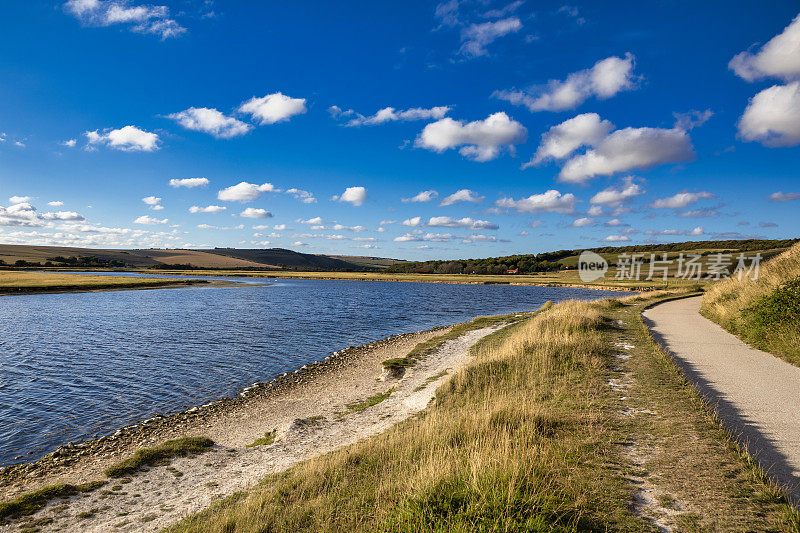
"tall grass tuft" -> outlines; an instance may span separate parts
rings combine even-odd
[[[702,302],[702,314],[755,347],[773,353],[800,367],[800,242],[782,254],[773,258],[762,265],[757,279],[753,280],[743,276],[741,280],[734,277],[715,283],[708,288]]]

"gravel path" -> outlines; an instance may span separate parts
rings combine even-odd
[[[664,302],[645,311],[644,317],[654,336],[677,360],[689,380],[716,408],[723,425],[736,435],[763,467],[784,489],[796,505],[800,504],[800,369],[772,355],[752,348],[699,313],[701,296]]]

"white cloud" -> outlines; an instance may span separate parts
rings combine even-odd
[[[800,199],[800,192],[788,193],[784,193],[780,191],[770,194],[768,198],[774,202],[779,202],[796,200]]]
[[[85,217],[76,212],[70,211],[60,211],[56,212],[50,212],[46,213],[41,217],[45,220],[50,220],[69,221],[73,222],[84,221]]]
[[[147,215],[143,215],[134,220],[134,223],[138,224],[149,225],[153,225],[166,224],[168,221],[168,219],[159,219]]]
[[[274,215],[265,209],[248,207],[239,214],[240,217],[251,218],[270,218]]]
[[[594,223],[594,219],[585,217],[584,217],[574,220],[571,224],[572,227],[581,227],[590,225]]]
[[[739,136],[746,141],[756,141],[770,147],[794,146],[800,144],[800,80],[784,85],[776,85],[761,91],[751,98],[745,111],[738,123]]]
[[[162,205],[154,205],[149,208],[152,210],[159,211],[164,209],[164,206]]]
[[[29,202],[32,198],[29,196],[15,196],[17,195],[9,197],[9,201],[10,203],[15,204],[21,203],[25,203]]]
[[[402,198],[401,201],[406,203],[411,202],[428,202],[438,197],[438,192],[434,190],[426,190],[420,192],[416,195],[410,198]]]
[[[619,219],[618,218],[614,218],[605,222],[604,225],[608,227],[614,227],[623,225],[623,222]]]
[[[702,227],[698,226],[691,230],[680,230],[670,229],[662,230],[658,231],[650,230],[645,231],[645,234],[655,236],[697,236],[704,235],[704,231]]]
[[[467,228],[473,230],[495,230],[500,227],[491,222],[483,220],[477,220],[467,217],[457,219],[445,216],[440,216],[438,217],[431,217],[425,225],[431,227],[454,227]]]
[[[189,210],[190,213],[217,213],[226,210],[227,208],[223,206],[210,205],[205,207],[193,206],[190,207]]]
[[[307,243],[300,241],[295,241],[294,243],[293,241],[293,246],[308,246],[308,243]]]
[[[117,24],[126,25],[132,32],[154,34],[160,36],[162,40],[180,35],[186,32],[186,28],[183,27],[170,17],[169,8],[165,6],[145,5],[133,5],[124,0],[69,0],[64,5],[64,9],[84,24],[96,26],[109,26]]]
[[[355,206],[361,206],[367,198],[366,188],[362,186],[357,186],[353,187],[347,187],[341,195],[336,195],[331,198],[334,201],[350,203]]]
[[[148,196],[141,199],[143,200],[141,201],[148,205],[156,205],[160,203],[162,198],[153,196]]]
[[[304,224],[318,225],[323,223],[323,219],[319,216],[317,217],[310,218],[306,220],[299,219],[297,222]]]
[[[304,203],[309,204],[318,202],[311,192],[295,188],[291,188],[285,191],[285,192],[295,198],[300,200]]]
[[[587,215],[592,216],[599,216],[603,214],[603,208],[599,205],[592,205],[587,211]]]
[[[708,199],[715,198],[715,195],[709,192],[704,192],[692,193],[682,192],[669,197],[655,200],[652,207],[660,209],[679,209],[695,203],[701,199]]]
[[[484,198],[473,191],[466,189],[462,189],[444,198],[440,204],[440,206],[448,206],[460,202],[480,203]]]
[[[683,131],[689,131],[706,123],[713,115],[713,113],[709,108],[703,111],[693,110],[683,113],[673,113],[675,120],[674,128]]]
[[[732,58],[728,66],[740,77],[748,81],[752,81],[767,77],[775,77],[787,80],[797,79],[800,75],[800,15],[797,15],[781,34],[774,37],[764,45],[754,54],[750,52],[741,52]]]
[[[574,117],[552,127],[542,135],[542,140],[533,159],[522,168],[542,163],[548,159],[563,159],[582,146],[589,146],[597,144],[612,131],[613,125],[610,121],[601,119],[597,113],[585,113]]]
[[[405,220],[400,224],[407,226],[414,227],[418,226],[422,224],[422,218],[418,216],[417,217],[413,217]]]
[[[563,194],[556,190],[549,190],[541,194],[535,194],[528,197],[517,200],[508,197],[499,199],[494,204],[499,207],[512,208],[519,212],[532,213],[552,212],[563,213],[573,213],[576,200],[575,196],[571,193]]]
[[[518,31],[523,27],[518,17],[510,17],[500,20],[471,25],[463,29],[461,33],[461,38],[462,44],[458,52],[467,57],[475,57],[489,55],[486,47],[497,39],[504,36]]]
[[[64,205],[64,202],[62,201],[51,201],[46,204],[53,207],[59,207]]]
[[[445,118],[427,125],[418,136],[415,142],[415,146],[425,148],[440,153],[452,148],[461,147],[459,153],[466,158],[482,162],[495,159],[504,148],[513,153],[514,145],[524,142],[527,137],[527,130],[523,125],[511,119],[504,111],[490,115],[485,119],[467,123],[449,118]]]
[[[186,110],[168,115],[167,118],[174,120],[185,129],[207,133],[218,138],[230,138],[246,134],[253,127],[233,117],[227,116],[216,109],[210,108],[199,108],[191,107]]]
[[[561,111],[575,108],[592,96],[602,99],[610,98],[620,92],[635,88],[637,79],[633,74],[634,56],[627,52],[624,58],[613,56],[599,61],[591,68],[569,74],[565,81],[551,80],[545,85],[522,91],[496,91],[493,96],[516,105],[524,105],[531,111]]]
[[[77,139],[73,138],[59,143],[63,146],[68,147],[75,147],[77,143]]]
[[[250,201],[258,198],[264,192],[280,192],[270,183],[265,183],[261,185],[252,184],[244,181],[221,190],[217,193],[217,199],[225,201]]]
[[[602,239],[602,241],[607,242],[626,242],[631,240],[628,236],[620,235],[610,235]]]
[[[361,232],[367,229],[362,225],[348,226],[340,224],[334,224],[330,229],[338,231],[346,230],[356,232]]]
[[[170,186],[176,188],[182,187],[191,188],[206,186],[209,184],[209,180],[206,178],[183,178],[181,179],[172,179],[168,182]]]
[[[694,157],[693,148],[688,134],[680,129],[642,128],[626,128],[614,131],[597,144],[595,148],[589,150],[585,153],[573,157],[566,162],[559,174],[559,180],[567,182],[582,183],[597,175],[609,175],[638,168],[648,168],[659,164],[674,163],[687,161]]]
[[[278,225],[274,225],[273,228],[275,230],[281,231],[289,229],[286,224],[276,224]]]
[[[419,242],[423,241],[438,242],[445,242],[453,239],[455,237],[451,234],[427,233],[407,233],[392,239],[396,242]]]
[[[31,204],[25,202],[13,204],[7,208],[0,206],[0,226],[36,227],[45,225],[34,208]]]
[[[330,110],[334,117],[355,115],[355,117],[348,121],[345,125],[350,127],[366,125],[377,125],[389,122],[402,121],[409,121],[439,119],[443,118],[451,109],[449,106],[438,106],[430,108],[412,108],[404,110],[397,110],[392,107],[386,107],[377,111],[374,115],[366,116],[354,112],[353,110],[343,111],[336,106],[332,106]]]
[[[619,188],[609,187],[595,194],[590,200],[590,204],[597,206],[602,206],[617,207],[634,197],[644,194],[644,191],[640,185],[632,182],[631,178],[627,178],[624,185]],[[596,214],[600,214],[601,211]]]
[[[250,114],[253,119],[259,120],[261,125],[265,125],[287,120],[296,115],[306,113],[306,99],[290,97],[279,92],[260,97],[254,97],[242,104],[237,110],[241,113]]]
[[[151,152],[159,149],[159,136],[154,133],[145,131],[133,126],[129,125],[119,129],[107,129],[100,133],[99,130],[85,132],[88,142],[87,149],[92,149],[98,145],[106,145],[113,149],[124,151],[146,151]]]

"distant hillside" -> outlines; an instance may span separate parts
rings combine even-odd
[[[671,257],[683,252],[706,255],[720,252],[724,253],[759,252],[764,259],[774,256],[785,251],[800,239],[767,240],[749,239],[743,240],[709,241],[693,241],[689,242],[605,247],[547,252],[478,259],[446,260],[438,260],[419,262],[406,262],[390,266],[387,271],[395,273],[478,274],[502,274],[510,270],[516,270],[520,273],[543,272],[577,268],[578,256],[586,249],[601,254],[611,263],[616,262],[618,255],[624,253],[631,254],[636,253],[645,254],[646,259],[651,253],[660,255],[666,253]]]
[[[184,267],[223,269],[274,269],[343,271],[382,270],[400,260],[365,257],[334,256],[307,254],[284,249],[242,249],[220,248],[211,250],[155,249],[114,250],[65,247],[10,245],[0,245],[0,264],[11,266],[116,267],[123,266],[139,268]]]

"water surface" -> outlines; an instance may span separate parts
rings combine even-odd
[[[268,380],[348,346],[368,343],[391,334],[419,330],[465,321],[477,316],[538,309],[547,300],[559,301],[570,298],[593,299],[608,296],[607,292],[582,289],[488,285],[311,280],[255,280],[251,278],[225,278],[266,285],[243,287],[210,287],[83,293],[41,294],[0,297],[0,466],[14,462],[17,455],[32,460],[67,442],[90,438],[159,414],[166,414],[234,394],[254,382]]]

